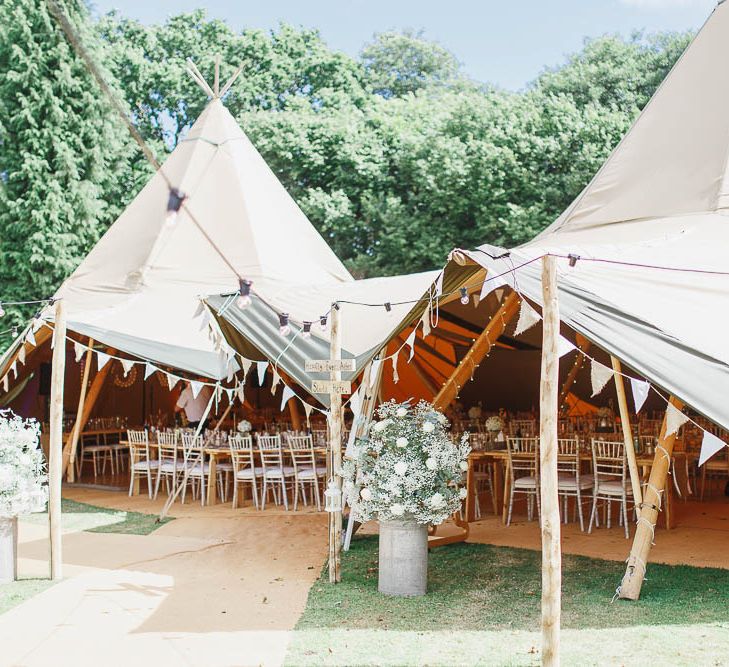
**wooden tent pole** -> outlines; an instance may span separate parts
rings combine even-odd
[[[577,354],[574,363],[569,372],[562,387],[559,398],[560,412],[566,412],[567,407],[566,403],[566,399],[571,387],[576,379],[577,375],[584,365],[586,357],[582,354]],[[583,352],[587,352],[592,344],[580,334],[576,334],[576,341],[578,349]]]
[[[444,411],[457,396],[461,388],[476,367],[488,353],[495,342],[504,331],[508,323],[518,311],[520,301],[517,292],[512,292],[506,299],[450,376],[434,399],[433,404],[435,409]]]
[[[297,431],[301,431],[301,418],[298,406],[298,400],[295,396],[287,401],[288,408],[292,423],[293,430]]]
[[[50,408],[50,430],[48,467],[49,481],[49,522],[50,544],[50,579],[55,580],[62,579],[61,504],[63,432],[63,411],[66,344],[66,325],[64,301],[60,299],[55,302],[55,308],[53,341],[51,395]]]
[[[342,484],[340,474],[342,462],[342,395],[333,390],[330,394],[330,436],[331,470],[332,478],[340,489]],[[329,514],[330,523],[329,536],[329,583],[337,583],[341,581],[342,514],[341,510]],[[336,361],[341,359],[341,334],[340,309],[336,303],[330,312],[330,360]],[[331,371],[331,381],[341,381],[341,371]]]
[[[640,509],[636,531],[625,574],[618,590],[620,599],[638,600],[646,571],[649,552],[653,542],[655,526],[662,503],[662,495],[664,491],[676,434],[666,435],[668,408],[662,425],[648,482]],[[668,403],[678,410],[683,409],[683,402],[671,395]]]
[[[639,470],[637,464],[629,413],[626,396],[620,360],[611,355],[612,366],[615,373],[615,383],[617,395],[622,429],[625,445],[627,460],[630,474],[633,497],[637,506],[642,505],[642,495]]]
[[[542,562],[541,624],[542,632],[542,664],[548,667],[558,666],[560,662],[561,571],[560,521],[558,487],[558,415],[559,359],[558,346],[560,326],[556,274],[556,258],[546,255],[542,260],[543,334],[540,391],[540,471]]]
[[[80,438],[84,428],[88,421],[98,398],[104,383],[115,360],[109,360],[95,375],[87,392],[82,413],[80,420],[77,420],[79,435]],[[70,438],[63,449],[62,470],[64,474],[70,460],[70,452],[71,438]],[[107,352],[112,355],[117,351],[110,347]],[[72,432],[76,430],[77,426],[75,423]]]
[[[70,438],[70,443],[66,445],[69,451],[69,460],[66,472],[67,476],[67,481],[73,483],[75,480],[75,462],[77,446],[80,434],[80,423],[83,413],[89,378],[93,352],[94,339],[90,338],[86,355],[84,368],[81,385],[76,420]]]

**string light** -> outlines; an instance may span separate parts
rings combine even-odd
[[[384,305],[385,310],[388,315],[391,316],[392,314],[392,306],[390,302],[386,302]]]
[[[289,323],[289,313],[280,313],[279,316],[280,326],[279,331],[280,335],[286,337],[291,333],[291,329]]]
[[[11,335],[14,339],[18,337],[18,329],[17,325],[14,325],[11,330]]]
[[[327,315],[325,314],[320,316],[319,321],[320,330],[325,333],[327,329]]]
[[[568,258],[570,268],[574,268],[577,262],[580,258],[580,256],[578,255],[572,254],[568,254],[567,258]]]
[[[251,289],[252,281],[244,279],[241,279],[239,283],[239,295],[236,302],[239,308],[244,309],[251,305],[252,299],[250,295]]]
[[[181,191],[176,188],[170,188],[167,205],[166,225],[170,226],[174,225],[177,219],[178,213],[186,196]]]
[[[307,339],[311,338],[311,332],[312,322],[307,321],[303,322],[302,338]]]
[[[470,300],[468,293],[468,289],[465,287],[461,287],[460,290],[460,303],[463,305],[468,305],[468,304]]]

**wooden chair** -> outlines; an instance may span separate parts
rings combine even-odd
[[[205,505],[205,499],[206,477],[209,473],[210,465],[204,461],[204,441],[202,435],[194,435],[194,433],[182,433],[183,471],[183,477],[182,482],[185,486],[182,490],[182,497],[181,501],[184,505],[188,482],[191,486],[194,500],[196,497],[196,490],[199,491],[200,497],[201,505]]]
[[[302,494],[304,505],[307,505],[306,485],[310,486],[316,501],[317,510],[321,512],[320,482],[326,475],[326,467],[317,466],[312,437],[308,435],[304,436],[296,436],[291,435],[287,436],[289,451],[294,470],[295,489],[294,498],[294,512],[298,505],[299,489]]]
[[[537,432],[536,421],[532,419],[514,419],[509,422],[508,427],[510,436],[521,438],[531,438],[536,436]]]
[[[263,481],[261,509],[265,509],[265,504],[270,481],[274,495],[274,501],[278,504],[279,500],[277,493],[279,489],[283,497],[283,503],[286,510],[288,510],[287,483],[293,481],[295,472],[293,466],[284,466],[283,455],[280,435],[267,436],[259,435],[257,441],[263,472]]]
[[[160,460],[151,458],[147,429],[141,431],[131,430],[127,431],[130,455],[130,479],[129,496],[132,496],[137,475],[146,477],[148,485],[148,495],[151,500],[153,493],[152,472],[157,470]]]
[[[614,442],[592,439],[592,451],[594,482],[593,500],[588,532],[592,531],[593,521],[599,528],[599,519],[597,511],[597,503],[602,500],[606,506],[606,516],[607,528],[611,528],[611,507],[613,502],[620,502],[621,510],[618,521],[624,525],[625,537],[629,539],[628,512],[628,500],[632,498],[632,488],[628,476],[625,446],[623,442]]]
[[[168,495],[175,493],[181,473],[185,470],[179,457],[178,433],[174,432],[169,432],[157,431],[158,453],[159,464],[157,470],[157,476],[155,486],[154,497],[156,500],[158,493],[161,480],[164,477]]]
[[[257,466],[253,450],[253,441],[251,435],[245,436],[236,435],[229,438],[229,443],[233,473],[233,492],[232,509],[238,508],[238,491],[240,483],[250,483],[252,496],[257,510],[259,507],[257,479],[263,475],[263,466]]]
[[[569,497],[576,498],[576,508],[579,519],[581,531],[584,531],[584,525],[582,493],[590,491],[594,485],[594,477],[590,475],[581,475],[580,447],[578,438],[559,438],[558,443],[558,494],[563,500],[563,522],[568,523],[568,507]]]
[[[508,472],[510,483],[510,496],[507,520],[506,526],[510,525],[515,494],[519,493],[525,496],[527,503],[527,517],[530,522],[533,518],[533,506],[536,499],[538,516],[540,512],[538,450],[538,437],[507,437]]]

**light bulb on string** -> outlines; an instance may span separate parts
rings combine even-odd
[[[572,254],[568,254],[569,266],[572,268],[574,268],[577,262],[580,258],[580,256],[578,255]]]
[[[170,226],[174,225],[177,219],[178,213],[186,196],[181,191],[176,188],[170,188],[167,205],[167,211],[165,220],[167,225]]]
[[[291,329],[289,325],[289,317],[288,313],[280,313],[279,316],[280,326],[279,331],[280,335],[286,337],[291,333]]]
[[[236,301],[238,308],[244,309],[251,305],[252,301],[250,293],[251,289],[252,281],[244,279],[241,279],[239,283],[239,295]]]
[[[306,321],[303,322],[303,327],[302,332],[301,334],[302,338],[307,339],[311,338],[311,332],[312,322]]]
[[[11,335],[13,339],[17,338],[18,336],[18,329],[17,325],[14,325],[11,330]]]
[[[468,291],[466,287],[461,287],[460,290],[460,301],[462,305],[468,305],[470,298],[468,294]]]
[[[320,329],[322,332],[326,332],[327,328],[327,315],[321,315],[319,319],[319,323]]]
[[[386,302],[384,305],[385,310],[388,316],[392,316],[392,306],[390,302]]]

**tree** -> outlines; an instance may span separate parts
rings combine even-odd
[[[137,188],[129,162],[134,150],[124,127],[116,119],[42,0],[1,0],[0,9],[0,280],[2,300],[13,301],[47,298],[72,271],[126,204],[129,191]],[[84,38],[87,47],[100,54],[89,27],[86,7],[78,0],[58,1]],[[30,309],[10,308],[8,321],[20,322],[28,316]]]

